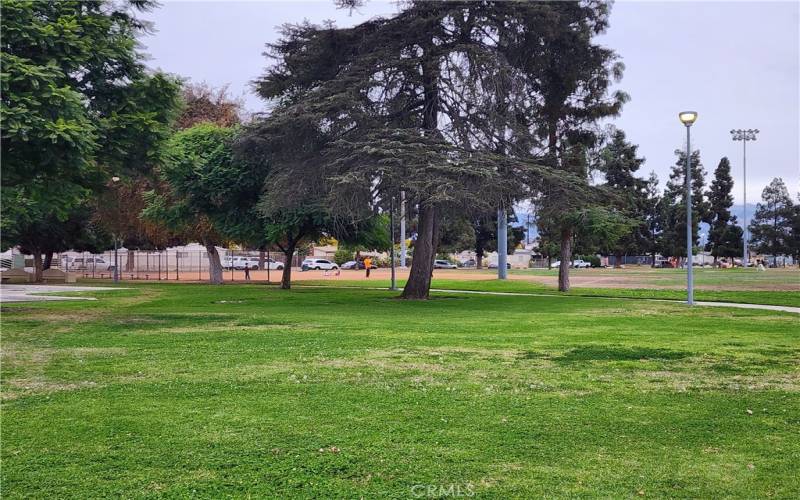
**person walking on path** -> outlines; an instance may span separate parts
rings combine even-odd
[[[244,269],[245,275],[245,279],[246,281],[250,281],[250,268],[249,263],[246,263]]]
[[[372,266],[372,261],[370,257],[365,257],[364,261],[364,265],[366,272],[366,278],[370,278],[370,270]]]

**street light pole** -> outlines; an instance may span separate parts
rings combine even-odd
[[[679,120],[685,125],[687,134],[687,140],[685,164],[686,171],[685,175],[686,185],[686,216],[687,228],[686,232],[687,270],[687,304],[691,306],[694,302],[693,297],[693,233],[692,202],[691,157],[690,128],[697,118],[697,112],[691,111],[679,112]]]
[[[400,268],[406,268],[407,253],[406,238],[406,202],[405,191],[401,191],[400,194]]]
[[[497,240],[498,268],[498,279],[503,280],[507,279],[507,214],[505,208],[499,208],[497,214],[497,232],[496,230]]]
[[[748,238],[746,196],[746,145],[748,141],[755,141],[759,130],[757,129],[736,129],[731,131],[733,141],[743,141],[743,222],[743,251],[742,265],[745,269],[748,264]]]

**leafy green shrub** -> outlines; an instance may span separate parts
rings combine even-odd
[[[353,260],[353,253],[350,249],[339,247],[335,253],[333,259],[337,265],[341,265],[346,262]]]

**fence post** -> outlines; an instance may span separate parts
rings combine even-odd
[[[176,281],[179,281],[179,252],[176,248]]]

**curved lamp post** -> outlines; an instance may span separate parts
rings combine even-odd
[[[743,217],[742,225],[743,227],[743,255],[742,264],[743,268],[746,268],[748,263],[748,239],[746,201],[746,145],[748,141],[755,141],[759,130],[757,129],[736,129],[730,131],[733,141],[743,141],[743,184],[744,192]]]
[[[687,230],[686,250],[687,252],[687,305],[693,305],[693,271],[692,252],[693,248],[692,227],[692,207],[691,162],[690,128],[697,118],[698,114],[694,111],[684,111],[679,114],[679,119],[686,126],[687,139],[685,165],[686,171],[685,175],[686,183],[686,198]]]

